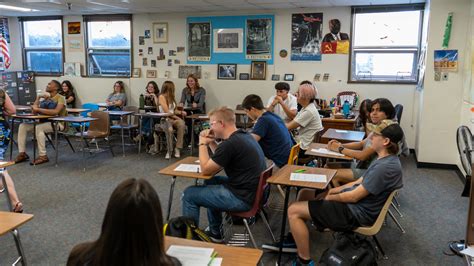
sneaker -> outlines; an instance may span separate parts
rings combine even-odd
[[[313,260],[310,260],[309,263],[305,264],[301,263],[299,259],[298,260],[298,256],[292,263],[292,266],[314,266],[315,264]]]
[[[224,240],[221,233],[215,233],[211,232],[210,228],[208,226],[204,231],[211,240],[212,242],[217,243],[223,243],[224,241]]]
[[[165,159],[170,159],[171,158],[170,153],[171,152],[167,152],[165,156]]]
[[[22,152],[18,154],[15,160],[15,163],[18,163],[26,161],[30,158],[29,157],[25,152]]]
[[[175,152],[174,155],[176,158],[180,158],[180,150],[177,148],[175,148]]]
[[[291,234],[288,234],[285,238],[283,242],[283,245],[282,252],[287,253],[297,253],[297,247],[295,242]],[[262,248],[265,249],[278,252],[279,251],[280,243],[281,242],[275,242],[273,243],[262,244]]]

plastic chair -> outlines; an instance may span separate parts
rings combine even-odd
[[[89,147],[88,139],[95,139],[96,141],[99,139],[104,139],[107,143],[111,153],[113,157],[114,155],[113,150],[108,138],[110,134],[110,118],[108,113],[101,111],[94,111],[89,115],[93,118],[98,118],[94,121],[91,121],[88,130],[84,132],[82,137],[85,139],[86,146]],[[81,134],[80,132],[75,135],[80,138]]]
[[[254,202],[252,207],[249,211],[241,212],[231,212],[229,213],[231,216],[242,217],[247,232],[248,232],[254,248],[258,248],[257,243],[256,245],[255,239],[249,227],[249,220],[257,214],[259,214],[265,224],[271,235],[274,242],[276,242],[275,237],[265,216],[262,210],[263,205],[263,201],[264,191],[267,186],[267,180],[272,174],[273,167],[273,163],[271,166],[267,168],[264,172],[261,173],[257,190]]]
[[[129,137],[131,140],[131,131],[134,130],[138,130],[139,126],[139,118],[136,116],[131,115],[134,117],[130,120],[130,124],[128,120],[129,116],[123,116],[122,119],[118,125],[112,125],[111,128],[113,130],[121,130],[123,126],[123,129],[128,131]],[[123,111],[133,111],[134,113],[135,114],[139,112],[139,108],[136,106],[125,106],[124,108],[123,106]]]
[[[87,109],[89,109],[89,111],[82,112],[79,114],[83,117],[88,117],[88,114],[93,111],[98,111],[99,109],[99,105],[95,103],[86,103],[82,105],[82,108]],[[77,129],[80,129],[81,125],[80,123],[71,123],[71,127],[73,127]],[[89,122],[85,122],[87,123],[83,123],[85,128],[85,130],[87,130],[89,126]]]

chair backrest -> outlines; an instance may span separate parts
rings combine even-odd
[[[336,99],[337,99],[337,103],[340,107],[341,106],[344,104],[345,100],[348,100],[351,108],[352,108],[357,104],[356,100],[357,102],[358,95],[356,92],[352,91],[343,91],[338,93]]]
[[[395,113],[398,123],[401,124],[401,119],[403,111],[403,105],[399,104],[398,104],[394,106],[395,110]]]
[[[124,106],[123,109],[123,111],[132,111],[136,114],[137,113],[139,113],[139,108],[136,106]],[[123,116],[121,121],[122,125],[127,125],[129,124],[128,121],[129,116]],[[132,124],[134,125],[138,125],[139,123],[138,118],[137,116],[133,116],[133,119]]]
[[[300,143],[296,143],[291,149],[287,164],[290,165],[296,165],[298,163],[298,159],[300,148]]]
[[[107,112],[99,111],[94,111],[92,112],[91,113],[91,118],[97,118],[98,120],[91,121],[89,127],[88,132],[97,132],[101,135],[105,137],[109,135],[110,135],[110,118],[108,113]]]
[[[395,190],[390,193],[390,194],[386,201],[375,222],[372,226],[368,227],[360,227],[354,230],[355,232],[360,233],[364,235],[376,235],[380,230],[384,222],[385,218],[385,217],[389,209],[392,202],[394,196],[397,192],[399,190]]]
[[[90,112],[99,110],[99,105],[95,103],[84,103],[82,106],[82,108],[87,109],[89,109],[89,111],[81,112],[81,116],[83,117],[87,117]]]

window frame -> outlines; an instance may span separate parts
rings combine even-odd
[[[20,28],[20,32],[22,55],[22,59],[23,69],[31,71],[34,71],[36,76],[51,76],[58,77],[64,75],[65,50],[64,43],[64,25],[63,16],[35,16],[33,17],[19,17]],[[33,21],[46,21],[48,20],[60,20],[61,30],[61,47],[59,48],[46,47],[40,48],[27,48],[25,41],[26,41],[25,34],[24,22]],[[31,51],[43,51],[47,52],[56,51],[61,51],[61,63],[59,72],[38,72],[34,70],[29,68],[27,64],[28,60],[27,53]]]
[[[351,6],[351,21],[350,34],[351,32],[348,71],[348,79],[347,83],[378,84],[417,84],[419,77],[418,61],[421,51],[421,46],[423,31],[423,22],[425,3],[420,4],[400,5],[361,6]],[[356,14],[365,13],[399,12],[401,11],[419,11],[420,13],[418,37],[416,48],[415,46],[369,46],[371,47],[364,46],[354,47],[355,22]],[[365,53],[370,52],[375,54],[380,53],[396,54],[399,53],[408,54],[413,53],[414,57],[412,65],[412,75],[408,78],[403,78],[399,79],[395,76],[391,75],[379,76],[375,79],[369,79],[357,78],[355,74],[356,53]]]
[[[133,19],[132,21],[133,15],[131,14],[115,14],[111,15],[83,15],[84,31],[85,53],[85,60],[86,76],[90,78],[130,78],[132,74],[133,66]],[[112,21],[129,21],[130,25],[130,45],[129,52],[130,64],[130,68],[129,73],[124,75],[118,74],[117,75],[111,74],[92,74],[89,65],[91,60],[89,60],[89,49],[93,49],[89,47],[89,22],[109,22]],[[118,54],[125,53],[127,52],[123,52],[124,48],[106,49],[94,48],[99,51],[94,53],[104,53],[103,50],[117,50]]]

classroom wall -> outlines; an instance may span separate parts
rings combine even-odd
[[[176,84],[178,96],[185,85],[185,80],[177,78],[178,66],[167,67],[167,62],[169,58],[181,60],[181,64],[186,64],[186,53],[178,53],[176,57],[168,57],[168,50],[176,50],[176,46],[186,46],[186,20],[187,16],[269,14],[275,14],[274,65],[267,65],[267,81],[216,80],[217,65],[203,65],[202,70],[209,73],[209,79],[201,79],[200,83],[207,91],[207,105],[208,109],[221,105],[235,106],[240,103],[247,94],[254,93],[261,95],[265,102],[274,92],[274,86],[275,82],[270,80],[272,74],[280,74],[281,79],[285,73],[295,73],[295,81],[290,83],[293,92],[301,80],[307,79],[312,80],[316,73],[330,73],[329,82],[320,82],[316,84],[319,90],[320,97],[328,99],[335,96],[339,91],[350,90],[358,92],[362,99],[384,97],[388,98],[395,104],[399,103],[404,105],[402,124],[410,147],[415,147],[415,129],[416,125],[415,98],[415,85],[387,85],[347,84],[349,55],[324,55],[321,62],[292,62],[289,57],[281,59],[278,53],[282,48],[290,52],[291,38],[291,14],[302,10],[293,10],[280,10],[256,12],[213,13],[139,14],[133,16],[133,67],[140,67],[142,71],[142,78],[121,79],[128,85],[129,104],[137,105],[139,94],[143,92],[148,79],[144,78],[147,69],[151,69],[150,64],[151,57],[147,53],[148,47],[153,47],[154,52],[153,57],[157,56],[160,48],[164,48],[166,60],[157,62],[158,77],[157,82],[160,86],[164,80],[165,71],[171,71],[171,80]],[[115,78],[66,78],[71,80],[76,88],[80,102],[102,102],[111,91]],[[328,21],[333,18],[339,18],[342,24],[342,32],[350,33],[350,7],[333,7],[335,8],[304,9],[304,12],[323,12],[323,18],[324,32],[327,33]],[[153,44],[151,39],[147,39],[144,46],[138,46],[138,36],[143,36],[145,29],[151,29],[153,22],[169,22],[169,44]],[[78,36],[69,36],[66,29],[68,21],[82,21],[82,16],[65,16],[64,21],[65,32],[64,34],[66,62],[80,62],[83,66],[85,62],[84,52],[69,52],[67,46],[69,38]],[[15,42],[11,47],[17,55],[12,69],[21,70],[21,54],[19,42]],[[16,18],[11,18],[10,24],[12,40],[19,40],[19,28]],[[37,77],[38,88],[44,88],[51,77]],[[148,67],[142,67],[142,57],[138,57],[138,49],[143,49],[144,57],[148,57]],[[238,65],[238,72],[250,73],[250,65]],[[67,77],[60,77],[61,81]]]

